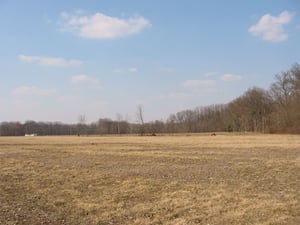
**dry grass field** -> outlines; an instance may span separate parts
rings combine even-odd
[[[147,137],[127,136],[85,137],[0,137],[0,224],[7,225],[18,224],[22,225],[49,224],[89,224],[93,225],[116,224],[120,225],[133,224],[188,224],[221,225],[244,224],[277,225],[281,224],[300,225],[300,136],[294,135],[235,135],[219,134],[215,136],[205,135],[183,135]]]

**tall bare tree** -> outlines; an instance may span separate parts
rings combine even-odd
[[[78,116],[78,124],[77,122],[78,136],[79,136],[85,133],[85,129],[86,117],[84,114],[82,114]]]
[[[117,132],[120,136],[121,132],[121,128],[122,116],[119,112],[116,116],[117,122]]]
[[[139,132],[141,136],[143,136],[145,132],[145,127],[144,118],[143,113],[144,115],[143,107],[140,103],[137,107],[137,110],[136,115],[138,123],[140,124],[139,128]]]
[[[273,122],[275,131],[292,133],[300,131],[300,118],[299,114],[300,108],[299,104],[300,100],[300,65],[295,63],[292,68],[286,71],[281,72],[280,74],[276,75],[276,81],[272,84],[270,92],[274,100],[275,108],[273,115]]]

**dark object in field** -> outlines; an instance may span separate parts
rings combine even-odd
[[[212,133],[211,136],[216,136],[216,133]]]

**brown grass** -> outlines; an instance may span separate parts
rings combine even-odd
[[[233,135],[217,134],[216,138],[209,135],[138,137],[131,136],[95,137],[0,137],[0,224],[8,225],[13,224],[99,224],[206,224],[214,225],[233,224],[249,224],[272,225],[279,224],[300,225],[300,137],[295,135]]]

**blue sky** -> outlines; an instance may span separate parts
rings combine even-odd
[[[290,68],[292,64],[300,62],[300,2],[296,0],[254,0],[248,1],[226,0],[147,1],[129,0],[115,1],[93,0],[75,0],[71,1],[51,0],[0,0],[0,25],[1,29],[0,42],[0,121],[59,121],[76,124],[78,116],[84,114],[88,123],[105,117],[116,119],[118,114],[131,122],[136,122],[135,115],[139,104],[143,105],[145,121],[165,119],[172,113],[201,106],[228,102],[239,96],[249,88],[256,86],[268,89],[276,74]]]

